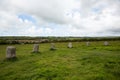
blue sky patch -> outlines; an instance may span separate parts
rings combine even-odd
[[[95,13],[100,13],[101,11],[101,9],[99,8],[92,8],[92,11]]]
[[[20,14],[19,13],[18,18],[22,19],[22,21],[23,21],[27,20],[33,22],[31,23],[36,23],[36,21],[31,15],[25,14]]]

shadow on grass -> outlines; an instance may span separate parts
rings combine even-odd
[[[31,54],[41,54],[41,52],[31,52]]]
[[[39,52],[31,52],[30,56],[41,55],[43,53]]]
[[[54,51],[58,49],[56,49],[50,48],[50,51]]]
[[[16,57],[12,57],[14,58],[7,58],[2,61],[6,62],[13,62],[18,61],[18,58]]]

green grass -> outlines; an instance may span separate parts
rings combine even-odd
[[[9,45],[0,45],[0,80],[120,80],[120,41],[110,41],[110,46],[103,46],[103,42],[101,41],[97,42],[91,42],[91,45],[86,47],[85,42],[74,42],[73,44],[73,48],[69,49],[68,47],[67,49],[67,43],[55,43],[57,49],[53,51],[50,51],[50,43],[48,43],[40,44],[40,53],[31,53],[32,51],[33,44],[16,45],[12,45],[17,48],[16,54],[17,52],[17,59],[11,60],[9,60],[9,61],[5,59],[6,47]]]

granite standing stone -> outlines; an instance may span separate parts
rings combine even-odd
[[[106,40],[104,43],[105,46],[108,46],[109,44]]]
[[[17,57],[16,56],[16,48],[13,46],[8,46],[6,50],[6,58],[8,59]]]
[[[86,41],[86,45],[89,46],[90,44],[89,40],[87,43]]]
[[[55,50],[56,48],[55,49],[55,45],[56,44],[52,43],[51,44],[50,50]]]
[[[39,44],[34,44],[33,48],[33,52],[35,52],[35,53],[39,52]]]
[[[70,41],[68,44],[68,48],[72,48],[72,43]]]

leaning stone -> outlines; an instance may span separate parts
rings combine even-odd
[[[55,49],[55,45],[56,44],[52,43],[51,44],[50,50],[55,50],[56,48]]]
[[[35,53],[39,52],[39,44],[34,44],[33,49],[34,54]]]
[[[104,43],[105,46],[108,46],[109,44],[106,40]]]
[[[72,48],[72,43],[70,41],[68,44],[68,48]]]
[[[6,58],[9,59],[17,57],[16,56],[16,48],[13,46],[8,46],[6,50]]]

